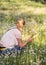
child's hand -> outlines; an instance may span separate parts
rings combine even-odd
[[[30,42],[34,39],[32,38],[30,38],[26,41]]]

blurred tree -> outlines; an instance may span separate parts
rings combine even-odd
[[[10,2],[12,0],[0,0],[0,2]]]
[[[44,4],[46,3],[46,0],[30,0],[33,1],[40,2]]]

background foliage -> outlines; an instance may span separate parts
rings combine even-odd
[[[30,37],[34,37],[34,40],[28,44],[25,48],[26,49],[22,49],[22,51],[18,51],[18,53],[16,52],[12,54],[13,55],[9,57],[8,55],[4,56],[3,55],[1,56],[0,54],[0,65],[46,65],[46,0],[0,0],[0,40],[2,38],[3,34],[7,32],[7,31],[10,27],[15,26],[15,23],[19,17],[21,17],[25,19],[26,23],[26,24],[22,32],[22,38],[23,42]]]

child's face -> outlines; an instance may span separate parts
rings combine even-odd
[[[18,23],[19,27],[22,28],[23,28],[24,24],[23,26],[23,20],[20,20]]]

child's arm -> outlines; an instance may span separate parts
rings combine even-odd
[[[19,39],[17,38],[18,43],[19,47],[23,48],[25,46],[34,39],[30,38],[27,40],[25,41],[27,42],[22,43],[22,39]]]

